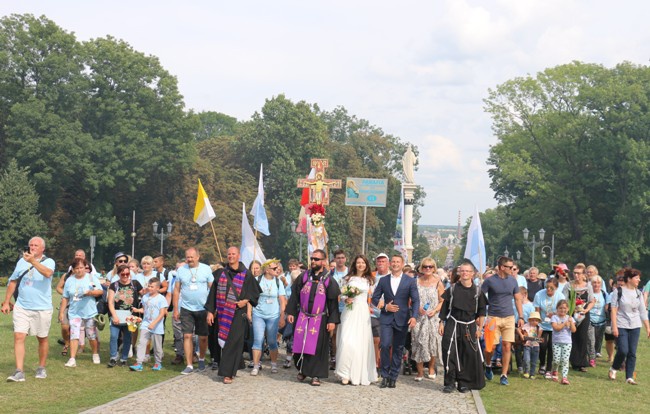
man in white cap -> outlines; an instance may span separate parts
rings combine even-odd
[[[379,321],[380,309],[383,305],[383,297],[376,308],[373,305],[373,312],[371,315],[371,323],[374,347],[375,351],[376,365],[379,370],[380,363],[380,338],[381,326]],[[381,253],[376,256],[375,261],[376,271],[374,272],[375,282],[373,289],[376,287],[381,278],[390,274],[389,263],[389,259],[388,255],[384,253]]]

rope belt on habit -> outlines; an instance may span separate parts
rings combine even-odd
[[[445,365],[446,372],[450,371],[449,370],[449,361],[452,349],[452,345],[455,346],[456,355],[457,361],[457,367],[458,371],[462,371],[459,355],[458,348],[458,342],[456,338],[457,329],[459,324],[465,325],[468,335],[469,333],[469,325],[475,323],[475,321],[471,321],[467,322],[459,321],[452,316],[450,314],[448,318],[454,321],[454,326],[450,344]],[[473,349],[478,352],[481,358],[482,363],[484,362],[484,358],[480,346],[474,348],[473,338],[468,337]]]

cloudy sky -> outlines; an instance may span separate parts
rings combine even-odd
[[[177,77],[188,109],[221,111],[244,121],[263,106],[265,99],[283,93],[293,101],[304,100],[329,111],[340,104],[353,114],[420,147],[420,166],[415,179],[428,193],[420,224],[456,224],[459,209],[464,222],[477,205],[480,211],[496,205],[489,184],[486,161],[490,145],[496,143],[482,105],[488,89],[514,77],[534,74],[546,68],[576,60],[612,66],[624,60],[648,65],[650,36],[648,28],[649,1],[571,0],[454,0],[386,1],[382,0],[274,1],[142,1],[2,0],[0,14],[23,13],[46,16],[82,40],[110,35],[125,40],[138,50],[159,57],[164,67]]]

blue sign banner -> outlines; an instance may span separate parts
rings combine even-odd
[[[388,180],[384,179],[366,178],[348,177],[346,181],[345,206],[377,207],[386,207],[387,189]]]

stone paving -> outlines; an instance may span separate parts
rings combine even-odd
[[[450,394],[442,393],[442,379],[440,375],[434,380],[427,379],[416,383],[413,376],[399,376],[396,389],[380,389],[377,384],[366,386],[343,385],[331,374],[329,378],[323,379],[321,387],[313,387],[307,382],[297,382],[295,368],[284,369],[280,366],[278,374],[270,373],[270,360],[264,359],[262,369],[257,377],[250,376],[249,369],[241,370],[231,385],[224,385],[221,378],[208,368],[206,372],[177,377],[90,410],[85,413],[132,413],[136,411],[155,413],[261,413],[265,414],[308,413],[329,413],[334,414],[355,413],[440,413],[459,414],[484,412],[479,396],[476,403],[472,393],[461,394],[456,391]]]

